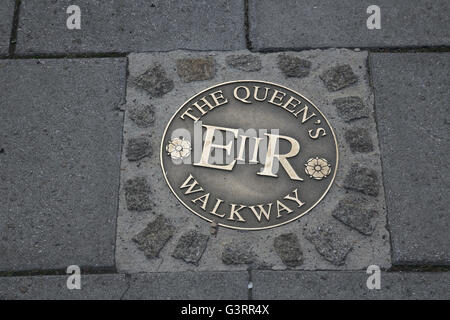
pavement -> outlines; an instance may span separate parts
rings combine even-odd
[[[66,25],[68,1],[4,0],[0,12],[0,299],[449,299],[450,267],[449,162],[450,40],[449,21],[450,5],[448,1],[379,1],[381,29],[367,29],[367,1],[265,1],[244,0],[196,1],[76,1],[81,10],[81,30],[69,30]],[[269,230],[247,232],[220,228],[215,236],[210,233],[210,225],[185,209],[170,191],[159,168],[160,140],[167,122],[180,105],[196,93],[215,84],[236,79],[253,79],[277,83],[301,92],[318,106],[333,126],[339,143],[340,163],[334,185],[321,203],[311,212],[295,222]],[[68,289],[66,267],[73,265],[81,267],[81,289]],[[367,284],[380,272],[380,288]],[[374,274],[365,272],[370,265],[378,266]],[[280,251],[280,242],[294,250]],[[155,242],[145,242],[150,231]],[[200,252],[193,263],[192,251]]]

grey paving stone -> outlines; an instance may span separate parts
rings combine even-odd
[[[386,213],[383,187],[381,180],[381,161],[375,120],[373,116],[373,98],[367,66],[368,52],[344,49],[310,50],[298,52],[282,52],[295,61],[310,61],[311,65],[308,75],[300,78],[286,76],[279,67],[279,53],[252,53],[246,50],[227,52],[210,51],[204,52],[181,51],[129,54],[127,102],[124,120],[124,141],[142,135],[150,137],[153,153],[138,161],[128,161],[124,147],[121,165],[121,183],[116,248],[116,265],[119,272],[133,273],[142,272],[217,271],[245,271],[249,269],[262,269],[281,270],[286,268],[309,270],[360,270],[375,262],[383,268],[390,268],[390,245],[389,234],[386,228]],[[339,163],[335,182],[326,197],[312,211],[296,221],[276,228],[251,232],[233,230],[221,227],[215,229],[215,235],[211,236],[197,266],[172,256],[181,235],[191,230],[196,230],[205,235],[210,234],[212,226],[185,208],[176,198],[166,183],[160,164],[160,142],[167,123],[176,110],[192,95],[209,87],[232,79],[262,79],[279,84],[298,91],[313,102],[326,116],[335,131],[339,147]],[[369,197],[372,206],[379,214],[372,218],[375,228],[370,236],[362,234],[333,217],[332,213],[340,201],[350,193],[357,193],[344,188],[344,181],[353,164],[369,168],[380,180],[375,186],[372,179],[362,179],[366,184],[360,185],[360,176],[355,176],[351,184],[356,189],[375,191],[378,195]],[[170,219],[176,230],[155,259],[148,259],[132,238],[144,229],[159,213]],[[145,176],[150,186],[152,209],[142,212],[128,211],[124,187],[126,180]],[[174,81],[174,89],[158,98],[136,85],[136,79],[156,63],[166,71],[166,76]],[[178,76],[177,61],[188,59],[204,59],[209,57],[215,61],[215,77],[209,80],[185,82]],[[333,247],[325,242],[320,245],[321,255],[313,243],[306,239],[304,229],[316,228],[322,225],[331,226],[338,235],[338,243],[350,243],[353,248],[349,253],[342,249],[339,256],[333,253]],[[286,265],[274,248],[274,238],[290,232],[297,237],[302,251],[302,264],[292,267]],[[319,75],[338,65],[349,65],[358,79],[356,83],[337,91],[328,91]],[[368,128],[375,151],[367,153],[353,153],[345,140],[345,132],[353,127]],[[333,101],[348,97],[360,97],[356,103],[351,99],[350,104],[361,103],[367,110],[366,117],[346,122],[338,113]],[[152,123],[144,128],[139,126],[128,116],[137,105],[147,105],[150,101],[152,105]],[[244,57],[249,55],[256,61],[261,61],[261,70],[246,71],[229,65],[230,56]],[[352,106],[351,117],[360,117],[359,106]],[[328,250],[328,256],[342,264],[334,264],[323,257]],[[236,244],[244,244],[244,255]],[[229,255],[222,256],[225,249]],[[251,249],[252,254],[245,254]],[[258,189],[261,193],[267,190]]]
[[[365,128],[360,128],[356,128],[350,129],[345,132],[345,137],[346,141],[349,145],[352,152],[370,152],[374,151],[372,142],[369,131]]]
[[[209,237],[206,235],[200,233],[196,230],[190,230],[182,235],[179,239],[172,255],[174,258],[181,259],[187,263],[191,263],[197,266],[200,259],[203,253],[206,248]]]
[[[337,219],[346,225],[360,232],[365,235],[372,235],[375,226],[372,220],[378,213],[377,211],[373,209],[367,208],[369,201],[361,196],[356,194],[352,194],[340,200],[336,208],[333,210],[332,215]]]
[[[450,53],[382,54],[371,54],[375,92],[376,111],[383,164],[383,176],[386,193],[386,198],[393,248],[393,264],[427,264],[450,265],[450,236],[449,193],[450,189],[449,158],[450,151],[449,134],[449,120],[450,80],[448,73],[450,66]]]
[[[126,150],[126,156],[129,161],[136,161],[140,160],[145,157],[150,155],[152,152],[151,143],[150,138],[144,135],[143,135],[132,138],[130,138],[127,143]]]
[[[381,272],[381,290],[369,290],[366,285],[367,278],[371,276],[362,271],[345,272],[331,271],[286,271],[282,272],[270,271],[252,271],[253,295],[254,300],[266,299],[268,300],[285,299],[295,300],[312,299],[401,299],[450,299],[450,294],[448,287],[450,272]]]
[[[249,72],[258,71],[262,68],[261,60],[259,56],[248,54],[241,54],[239,55],[233,55],[227,56],[225,60],[227,65],[233,68],[240,70]]]
[[[152,1],[142,0],[129,1],[115,0],[104,0],[100,1],[80,0],[75,3],[81,8],[81,30],[67,30],[66,21],[69,15],[65,13],[68,6],[74,4],[71,0],[56,1],[50,0],[22,1],[17,43],[17,53],[30,55],[39,53],[44,54],[124,52],[165,51],[179,49],[202,50],[229,50],[245,48],[244,15],[244,0],[195,1],[156,0]]]
[[[155,64],[147,70],[140,76],[136,80],[136,85],[148,91],[151,95],[156,97],[160,97],[169,92],[174,88],[173,80],[167,78],[165,70],[158,64]]]
[[[150,210],[152,206],[152,203],[150,199],[151,190],[148,181],[143,177],[135,177],[127,180],[124,187],[125,191],[125,196],[128,210],[137,211],[143,211]]]
[[[86,275],[81,274],[81,290],[74,289],[70,290],[67,287],[68,275],[56,276],[37,276],[15,277],[0,277],[0,300],[90,300],[94,299],[111,300],[116,300],[120,299],[127,289],[128,279],[122,274]]]
[[[202,57],[200,58],[185,58],[177,60],[176,66],[178,75],[184,83],[185,82],[199,81],[208,80],[214,78],[215,72],[215,63],[213,57]]]
[[[159,253],[164,246],[167,242],[173,235],[175,228],[168,219],[159,214],[155,220],[150,223],[139,233],[132,240],[137,243],[138,248],[144,252],[147,258],[151,259],[157,257],[158,257]]]
[[[376,196],[379,194],[379,178],[377,174],[373,169],[354,163],[347,174],[343,184],[344,188],[351,190],[360,192],[367,195]]]
[[[123,102],[125,90],[126,59],[112,59],[24,60],[0,60],[0,150],[0,209],[0,271],[9,271],[65,268],[72,264],[94,267],[113,267],[120,166],[121,139],[123,114],[117,108]]]
[[[301,59],[297,57],[291,56],[284,54],[280,54],[278,57],[278,66],[285,76],[290,77],[294,77],[299,78],[308,76],[311,68],[311,61]]]
[[[249,0],[249,33],[252,46],[255,50],[266,50],[282,48],[297,49],[339,47],[399,47],[422,46],[441,46],[450,44],[450,29],[442,26],[450,24],[450,3],[446,0],[400,0],[396,1],[380,0],[375,3],[370,1],[350,0],[337,1],[331,0],[318,1],[298,0],[288,0],[279,2],[268,0]],[[369,16],[366,12],[367,7],[374,4],[378,5],[381,10],[381,30],[369,30],[365,24]]]
[[[4,56],[8,55],[10,36],[13,23],[14,10],[15,0],[3,0],[0,9],[0,56]]]
[[[363,118],[369,118],[369,110],[364,104],[361,98],[356,96],[348,96],[350,97],[337,98],[332,102],[335,107],[340,118],[347,122],[349,122],[353,120],[357,120]]]
[[[296,235],[292,233],[284,234],[279,236],[274,239],[274,248],[277,253],[280,257],[284,264],[291,267],[296,267],[302,263],[303,253],[300,244]]]
[[[315,247],[318,253],[324,257],[328,261],[335,265],[339,266],[344,264],[347,256],[352,249],[352,245],[338,232],[334,230],[333,226],[326,226],[322,225],[316,228],[305,229],[305,235],[306,239],[310,241]]]
[[[319,76],[320,77],[329,91],[337,91],[350,86],[358,81],[358,77],[354,73],[350,65],[337,65],[327,70]]]
[[[239,272],[185,272],[163,273],[143,273],[132,275],[130,282],[130,287],[124,296],[124,299],[154,299],[165,300],[178,299],[182,300],[195,299],[205,299],[214,300],[229,299],[244,300],[248,298],[248,273],[244,271]]]
[[[154,112],[153,110],[154,106],[150,104],[148,104],[142,105],[138,104],[130,108],[129,113],[129,117],[132,121],[136,123],[137,126],[141,128],[145,128],[151,125],[154,121]]]

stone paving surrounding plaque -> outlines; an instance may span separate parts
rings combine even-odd
[[[320,1],[296,0],[275,1],[267,0],[249,0],[249,35],[253,50],[300,49],[342,47],[374,48],[381,47],[441,46],[450,46],[450,29],[442,26],[450,24],[450,3],[446,0],[399,0],[395,1],[385,0],[372,1],[350,0],[336,1],[332,0]],[[366,10],[371,5],[378,5],[381,11],[381,30],[368,30],[366,22],[369,16]]]
[[[114,252],[121,150],[123,114],[118,106],[125,101],[126,61],[123,57],[99,59],[66,59],[0,60],[0,187],[0,272],[64,269],[73,264],[91,268],[96,267],[115,269]]]
[[[3,0],[0,9],[0,57],[8,55],[11,30],[12,29],[14,12],[15,0]]]
[[[151,1],[143,0],[126,1],[120,0],[95,0],[62,1],[42,0],[40,1],[22,1],[17,38],[17,54],[27,55],[42,54],[91,53],[162,51],[181,49],[200,50],[233,50],[245,48],[244,14],[244,0],[225,0],[213,1],[199,0],[179,1],[155,0]],[[74,4],[79,5],[81,12],[81,30],[67,30],[66,20],[69,16],[66,12],[67,7]]]
[[[315,300],[356,299],[366,299],[370,300],[383,299],[441,299],[445,300],[450,298],[448,287],[450,276],[449,272],[381,272],[381,288],[369,290],[365,284],[369,275],[361,271],[342,272],[330,271],[299,271],[295,272],[291,271],[280,272],[276,271],[253,271],[252,276],[253,286],[252,295],[254,300],[271,300],[275,299],[282,300],[304,300],[311,299]]]
[[[369,85],[369,76],[367,70],[367,52],[342,49],[256,54],[245,51],[221,52],[189,52],[181,51],[129,55],[129,71],[124,129],[124,146],[142,136],[149,137],[152,151],[137,160],[127,158],[126,148],[122,151],[121,186],[117,231],[116,264],[120,272],[229,271],[252,269],[282,270],[286,269],[311,270],[324,269],[347,270],[360,270],[374,263],[386,269],[391,266],[389,233],[386,229],[386,212],[377,134],[373,111],[373,95]],[[161,138],[168,120],[184,102],[200,91],[221,82],[241,79],[261,79],[283,85],[300,93],[309,99],[325,114],[336,134],[339,147],[339,164],[335,181],[326,197],[310,212],[294,222],[268,230],[254,231],[240,231],[219,227],[218,230],[186,209],[171,192],[163,177],[159,158]],[[161,214],[174,232],[168,238],[166,230],[156,229],[147,240],[155,239],[162,246],[157,254],[146,257],[145,249],[133,240],[154,224]],[[144,180],[148,185],[149,206],[140,211],[129,207],[128,181]],[[141,81],[148,70],[154,70],[156,65],[159,71],[151,81]]]
[[[450,69],[450,53],[409,53],[395,54],[370,54],[376,99],[376,113],[382,153],[384,183],[387,191],[386,195],[389,225],[391,230],[393,264],[434,265],[450,265],[450,229],[449,200],[450,182],[449,165],[450,143],[449,139],[450,117],[449,101],[450,97],[450,79],[448,73]]]

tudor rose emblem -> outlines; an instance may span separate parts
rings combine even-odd
[[[202,91],[183,104],[169,121],[163,136],[161,148],[161,164],[164,176],[170,188],[183,205],[195,214],[208,221],[213,221],[222,226],[235,229],[256,230],[265,229],[289,223],[307,213],[323,199],[333,182],[338,164],[337,142],[333,130],[322,112],[307,99],[293,90],[269,82],[244,80],[223,83]]]

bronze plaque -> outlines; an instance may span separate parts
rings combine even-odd
[[[243,80],[222,83],[198,93],[181,106],[170,120],[163,135],[160,155],[163,174],[170,188],[183,205],[201,218],[228,228],[248,230],[257,230],[270,228],[288,223],[306,214],[323,199],[333,183],[338,163],[338,153],[336,137],[327,119],[314,104],[297,92],[276,84],[262,81]]]

